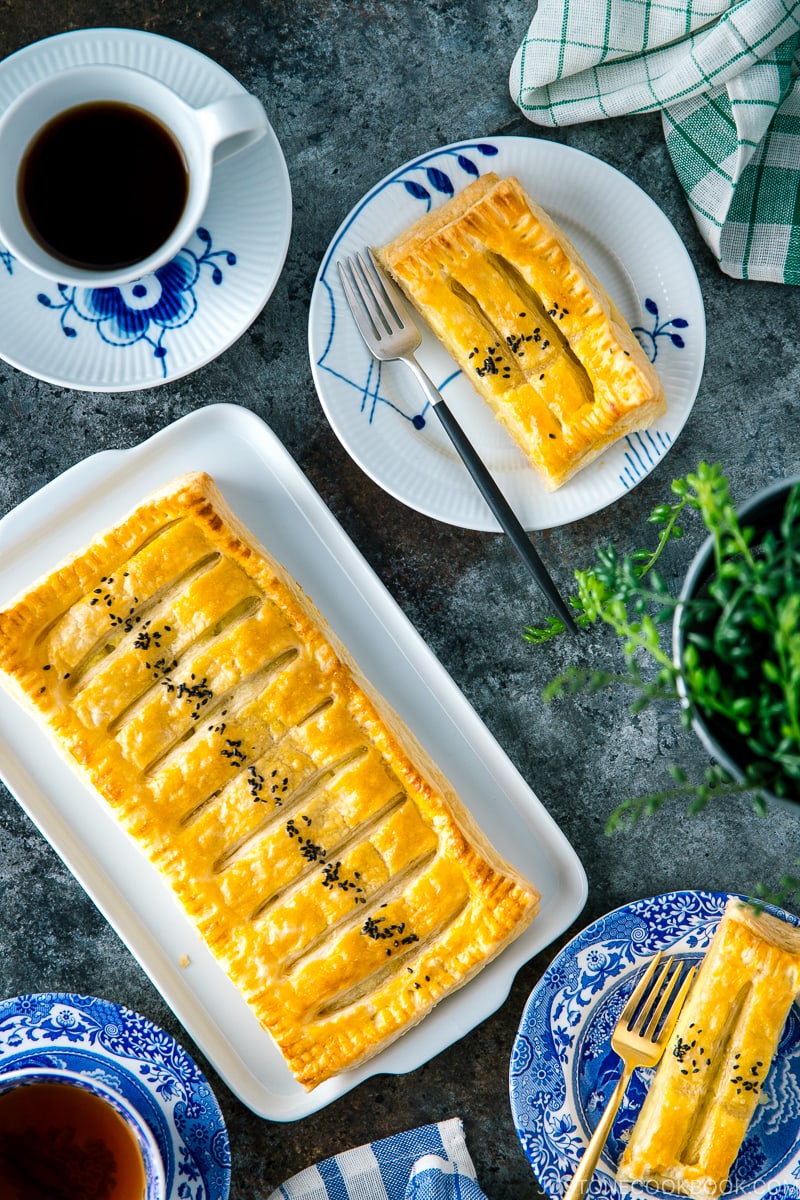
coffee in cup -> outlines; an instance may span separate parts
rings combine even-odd
[[[101,271],[119,271],[150,258],[171,237],[183,214],[188,193],[188,172],[183,151],[167,127],[143,109],[118,101],[104,100],[77,105],[52,118],[29,143],[17,175],[18,201],[26,228],[36,241],[67,266]],[[84,181],[81,186],[64,188],[63,180],[74,178]],[[87,193],[104,198],[100,204],[87,202]]]
[[[26,266],[54,281],[96,287],[118,286],[149,273],[170,260],[191,237],[203,217],[216,164],[261,138],[269,126],[259,99],[241,91],[201,107],[193,108],[162,81],[132,68],[100,64],[67,71],[35,84],[18,97],[0,117],[0,243]]]
[[[38,1200],[49,1195],[62,1200],[165,1200],[166,1188],[162,1158],[152,1132],[132,1106],[120,1095],[92,1076],[56,1068],[32,1068],[0,1074],[0,1194],[4,1200]]]

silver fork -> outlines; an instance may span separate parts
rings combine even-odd
[[[400,291],[368,252],[368,258],[360,254],[339,261],[337,265],[345,296],[362,337],[373,356],[381,361],[402,360],[411,370],[495,517],[541,590],[553,606],[567,629],[576,634],[578,630],[571,612],[562,598],[522,525],[489,471],[446,404],[442,396],[416,358],[415,353],[421,341],[421,334]]]

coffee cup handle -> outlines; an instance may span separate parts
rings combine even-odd
[[[248,92],[237,95],[228,96],[195,111],[208,143],[213,147],[213,160],[216,164],[258,141],[265,133],[268,127],[267,117],[261,102]]]

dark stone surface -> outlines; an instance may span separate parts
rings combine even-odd
[[[0,18],[0,56],[61,30],[104,25],[137,27],[185,41],[221,63],[264,101],[287,158],[295,201],[294,227],[285,270],[264,313],[222,357],[185,379],[126,396],[80,393],[42,383],[0,363],[0,515],[81,458],[102,448],[129,447],[196,407],[221,401],[244,404],[269,423],[573,843],[586,866],[590,887],[588,905],[571,932],[620,903],[677,888],[720,888],[751,893],[759,881],[774,884],[798,854],[798,814],[783,808],[758,819],[747,798],[725,802],[690,820],[677,802],[628,833],[608,840],[602,828],[622,798],[668,785],[668,764],[678,759],[697,777],[709,760],[668,708],[630,717],[627,697],[610,691],[544,706],[541,684],[573,658],[567,643],[536,651],[521,639],[524,626],[545,613],[503,537],[450,528],[417,514],[387,496],[354,466],[327,424],[314,390],[306,350],[307,308],[314,276],[332,234],[357,199],[390,168],[427,149],[464,137],[503,133],[551,137],[599,156],[638,182],[670,216],[695,262],[707,310],[708,352],[700,393],[688,425],[665,462],[612,509],[539,537],[541,552],[563,590],[569,590],[572,568],[590,563],[595,548],[612,538],[631,549],[643,539],[643,519],[669,492],[669,481],[705,458],[723,461],[739,499],[773,478],[800,470],[799,293],[788,287],[732,281],[718,271],[696,231],[670,164],[657,114],[542,132],[521,118],[507,93],[508,68],[534,7],[516,0],[406,0],[400,3],[329,0],[246,0],[198,5],[180,0],[4,0]],[[508,1101],[507,1072],[513,1037],[527,996],[558,947],[553,946],[524,967],[499,1011],[461,1042],[409,1076],[377,1076],[325,1110],[293,1124],[267,1123],[247,1110],[215,1075],[139,967],[12,798],[0,790],[0,995],[63,989],[102,996],[138,1010],[176,1035],[209,1073],[228,1122],[233,1154],[232,1200],[255,1200],[319,1157],[419,1123],[461,1115],[483,1189],[492,1200],[540,1194],[515,1134]],[[619,661],[612,639],[598,631],[581,648],[586,661],[601,665]],[[667,559],[666,574],[679,579],[702,535],[695,527]]]

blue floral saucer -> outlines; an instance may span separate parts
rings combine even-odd
[[[596,921],[569,943],[549,966],[528,999],[513,1049],[510,1071],[511,1106],[519,1139],[542,1188],[554,1200],[561,1197],[615,1086],[619,1073],[619,1059],[610,1047],[611,1032],[645,963],[659,950],[689,961],[702,958],[729,898],[728,894],[685,891],[634,902]],[[765,1102],[759,1106],[731,1173],[725,1197],[753,1200],[800,1200],[800,1014],[796,1005],[790,1013],[779,1049],[764,1088]],[[616,1182],[616,1165],[646,1093],[649,1072],[635,1072],[597,1169],[585,1196],[613,1200],[640,1200],[668,1194]],[[794,916],[772,909],[789,922],[800,924]]]
[[[152,1129],[163,1158],[167,1179],[167,1200],[227,1200],[230,1186],[230,1152],[225,1124],[211,1088],[191,1058],[171,1036],[135,1012],[103,1000],[71,994],[49,993],[18,996],[0,1003],[0,1075],[9,1070],[45,1066],[79,1070],[99,1080],[125,1097]]]
[[[278,140],[270,127],[263,140],[218,165],[202,224],[176,258],[154,273],[120,288],[89,288],[50,283],[24,267],[0,244],[0,357],[26,373],[56,384],[92,391],[122,391],[153,386],[186,375],[218,356],[245,331],[266,304],[283,267],[291,229],[291,196],[288,172]],[[189,46],[157,35],[126,29],[88,29],[57,35],[24,48],[0,63],[0,113],[24,87],[64,69],[99,61],[128,65],[180,84],[181,95],[195,107],[244,89],[227,71]]]

